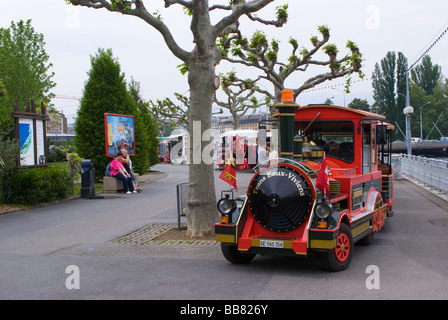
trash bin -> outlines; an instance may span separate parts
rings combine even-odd
[[[81,198],[96,198],[95,193],[95,184],[94,186],[95,178],[95,172],[93,162],[91,159],[84,159],[81,163]]]

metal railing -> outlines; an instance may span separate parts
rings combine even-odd
[[[185,211],[187,207],[187,201],[189,186],[189,182],[184,182],[186,183],[181,183],[176,186],[177,206],[178,227],[178,230],[181,230],[181,217],[185,215]]]
[[[448,161],[438,159],[407,155],[403,154],[401,160],[401,169],[403,174],[407,175],[416,179],[432,188],[437,189],[443,192],[448,193]]]

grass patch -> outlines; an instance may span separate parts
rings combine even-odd
[[[81,183],[79,182],[80,183],[75,183],[73,189],[73,195],[76,196],[81,196]],[[97,182],[99,183],[95,183],[95,194],[102,193],[103,191],[103,183],[101,182]]]

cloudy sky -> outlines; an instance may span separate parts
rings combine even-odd
[[[57,110],[62,110],[71,121],[76,114],[78,100],[81,96],[90,66],[90,56],[95,54],[99,48],[111,48],[128,80],[132,77],[140,82],[144,100],[173,97],[173,92],[186,93],[188,89],[187,79],[175,67],[181,63],[166,47],[161,36],[156,30],[137,18],[109,12],[67,5],[64,0],[16,0],[2,2],[0,9],[0,27],[8,28],[12,21],[32,19],[32,24],[37,32],[44,34],[47,52],[53,65],[54,79],[57,85],[53,90],[57,97],[53,102]],[[257,29],[264,30],[267,35],[281,41],[280,50],[286,56],[289,52],[288,38],[292,36],[297,39],[300,45],[309,48],[309,38],[317,33],[318,25],[327,25],[331,31],[330,42],[337,45],[341,55],[346,53],[345,46],[347,40],[352,40],[359,46],[365,60],[363,69],[367,80],[357,82],[356,75],[350,94],[342,93],[344,80],[339,79],[320,85],[317,89],[301,94],[297,100],[298,104],[321,103],[330,97],[335,104],[343,105],[358,97],[372,101],[371,76],[375,63],[380,61],[388,51],[403,52],[411,66],[448,26],[448,0],[340,0],[288,1],[278,0],[257,14],[263,18],[272,19],[276,6],[289,3],[289,22],[284,28],[277,29],[243,21],[242,30],[248,37]],[[160,13],[182,47],[188,51],[193,47],[188,18],[178,5],[165,9],[162,0],[144,1],[148,11]],[[433,62],[442,66],[442,74],[448,76],[448,36],[444,36],[429,52]],[[315,69],[291,79],[290,87],[296,87],[315,73],[324,71]],[[243,78],[249,71],[223,63],[218,66],[217,72],[227,72],[233,68]],[[225,0],[209,2],[228,3]]]

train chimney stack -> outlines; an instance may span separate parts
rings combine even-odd
[[[275,107],[279,110],[280,122],[280,140],[281,148],[280,157],[289,159],[293,159],[294,151],[294,123],[296,110],[300,107],[295,101],[293,93],[293,90],[282,90],[281,102],[276,104]]]

